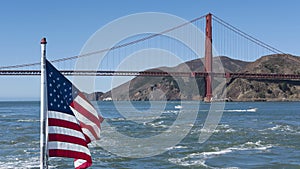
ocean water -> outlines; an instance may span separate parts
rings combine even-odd
[[[224,110],[221,118],[214,131],[208,131],[202,128],[208,115],[210,104],[195,102],[155,102],[155,104],[148,102],[94,102],[106,119],[105,124],[102,128],[103,140],[89,146],[94,160],[92,168],[173,168],[276,168],[300,168],[300,102],[260,102],[226,103]],[[39,168],[39,102],[0,102],[0,168]],[[105,142],[107,137],[116,131],[130,138],[137,138],[141,140],[151,140],[151,144],[147,145],[149,149],[143,149],[144,147],[135,146],[122,140]],[[176,144],[172,144],[172,137],[165,139],[159,139],[155,136],[168,132],[171,125],[178,129],[178,136],[183,131],[181,125],[189,126],[187,135]],[[63,158],[49,158],[49,168],[73,168],[73,159]],[[212,135],[204,142],[199,144],[198,140],[201,133],[209,133]],[[191,113],[196,113],[197,117],[192,124],[183,117],[192,117]],[[157,154],[146,156],[148,150]],[[125,152],[128,157],[123,157],[121,152]],[[134,154],[140,154],[139,158],[135,158]],[[158,145],[164,145],[163,150]],[[175,122],[180,118],[180,123]]]

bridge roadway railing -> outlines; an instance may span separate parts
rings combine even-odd
[[[234,78],[252,79],[256,79],[281,80],[300,80],[300,74],[286,74],[264,73],[233,73],[229,72],[223,73],[219,73],[211,72],[213,73],[201,72],[174,72],[152,71],[101,71],[81,70],[62,70],[61,73],[67,76],[144,76],[161,77],[165,76],[184,77],[194,77],[199,78],[206,77],[209,73],[212,77],[229,78],[227,79]],[[0,70],[0,76],[38,76],[41,74],[40,70]]]

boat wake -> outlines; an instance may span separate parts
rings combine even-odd
[[[221,151],[218,147],[212,148],[216,151],[212,151],[193,153],[189,154],[186,156],[182,158],[170,158],[169,161],[174,164],[181,166],[189,166],[187,167],[194,166],[202,166],[208,168],[214,168],[216,167],[209,166],[206,162],[207,160],[231,153],[236,153],[236,152],[240,153],[243,151],[265,151],[273,147],[273,145],[263,145],[260,140],[256,142],[247,142],[243,144],[237,146],[231,147],[225,149],[221,149]],[[237,167],[228,167],[231,168],[239,168]]]
[[[247,109],[239,109],[225,110],[222,112],[257,112],[257,108],[251,108]]]
[[[180,105],[177,105],[173,107],[176,109],[180,109],[184,108]]]

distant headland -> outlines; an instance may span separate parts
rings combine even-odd
[[[203,78],[197,78],[197,91],[194,91],[195,87],[190,87],[192,84],[189,78],[182,79],[185,85],[178,86],[178,78],[175,80],[172,76],[162,77],[143,77],[139,76],[105,93],[101,92],[97,92],[86,95],[91,100],[95,100],[99,101],[106,100],[128,100],[137,101],[160,100],[196,100],[203,101],[205,94],[205,84]],[[222,95],[224,95],[226,101],[300,101],[300,81],[286,80],[269,80],[247,79],[235,78],[233,79],[227,79],[226,83],[222,89],[213,89],[216,90],[222,90]],[[218,60],[221,61],[225,72],[241,72],[262,73],[293,74],[300,74],[300,57],[286,54],[277,54],[264,56],[253,62],[248,62],[237,60],[224,56],[215,57],[214,60]],[[183,65],[187,65],[191,71],[203,71],[204,69],[202,59],[197,59],[172,67],[151,69],[158,71],[166,70],[170,71],[175,70],[180,70]],[[158,90],[165,94],[159,94],[153,95],[153,90]],[[112,97],[112,91],[114,95]]]

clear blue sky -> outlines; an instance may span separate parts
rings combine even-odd
[[[79,54],[83,46],[90,36],[102,26],[117,18],[131,14],[141,12],[161,12],[173,14],[188,20],[201,16],[210,12],[253,36],[282,51],[296,55],[300,55],[299,38],[300,40],[300,9],[300,1],[296,0],[273,0],[269,1],[257,0],[197,0],[147,0],[88,0],[84,1],[70,0],[59,0],[45,1],[31,0],[27,1],[19,0],[11,0],[9,1],[2,1],[0,7],[0,44],[1,48],[0,53],[0,66],[11,65],[35,62],[39,62],[40,58],[40,47],[39,42],[42,37],[47,37],[48,42],[47,49],[47,55],[49,59],[56,59],[75,55]],[[21,100],[39,100],[40,85],[40,81],[39,77],[8,77],[0,76],[0,100],[10,100],[14,99]]]

